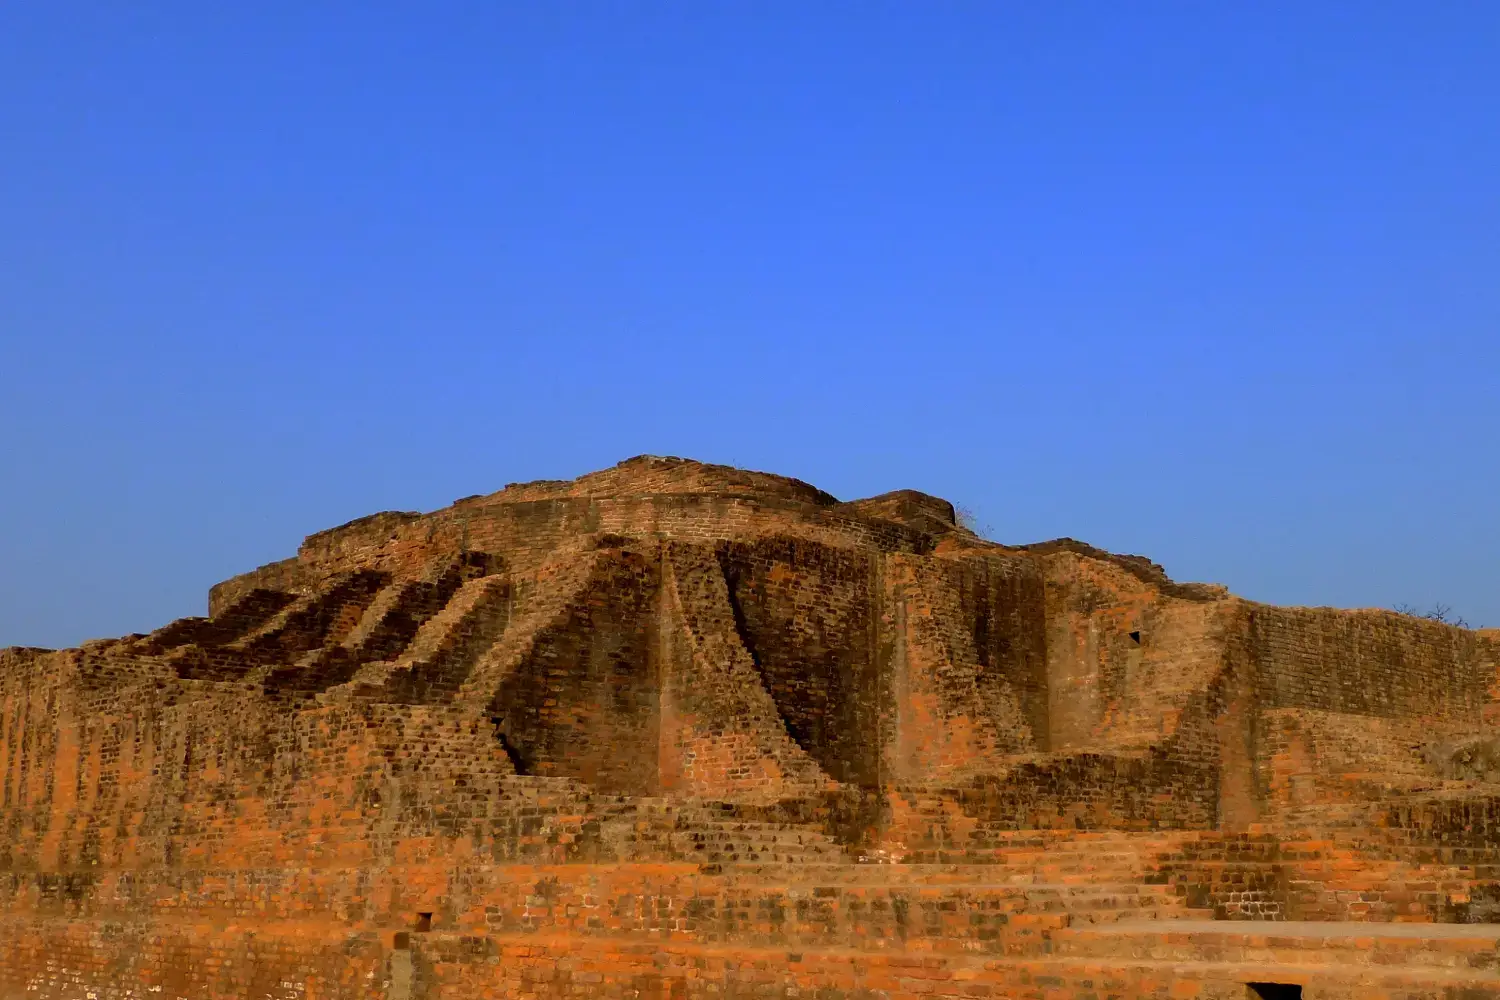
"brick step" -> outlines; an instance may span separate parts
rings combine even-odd
[[[944,887],[773,885],[688,877],[660,883],[652,895],[632,891],[616,896],[601,895],[589,879],[551,883],[544,895],[521,883],[492,886],[483,899],[483,923],[491,932],[584,933],[612,938],[651,938],[669,932],[673,939],[764,946],[842,947],[862,950],[913,947],[940,952],[1043,953],[1052,931],[1122,921],[1151,924],[1210,916],[1185,907],[1179,899],[1122,885],[1111,891],[1081,892],[1074,887],[956,886]]]
[[[1348,827],[1326,824],[1291,828],[1298,833],[1282,842],[1282,853],[1292,850],[1315,853],[1321,856],[1340,858],[1378,859],[1500,867],[1500,846],[1481,844],[1446,843],[1415,832],[1384,827],[1376,820],[1366,818]]]
[[[985,878],[987,882],[1008,882],[1012,884],[1062,883],[1069,884],[1087,884],[1116,883],[1130,878],[1133,873],[1114,870],[1102,870],[1064,866],[1043,866],[1034,868],[1006,869],[1002,866],[994,866],[1002,870]]]
[[[687,801],[662,797],[608,796],[596,794],[595,801],[602,815],[616,816],[633,815],[656,818],[668,818],[687,817],[697,822],[710,822],[736,819],[735,808],[727,804]]]
[[[1059,900],[1072,901],[1085,901],[1100,898],[1120,899],[1125,898],[1171,899],[1177,897],[1170,886],[1133,883],[1105,883],[1083,884],[1055,883],[1035,883],[1014,888],[1021,892],[1027,899],[1035,901]]]
[[[1169,845],[1195,839],[1199,831],[1063,830],[1019,829],[981,821],[976,823],[935,825],[934,829],[950,830],[955,828],[963,831],[966,837],[980,837],[1017,846],[1030,846],[1043,847],[1061,843],[1085,844],[1150,843]]]
[[[1060,863],[1086,861],[1101,864],[1121,863],[1126,864],[1138,864],[1144,859],[1141,851],[1102,847],[1090,849],[1069,846],[1035,850],[1005,847],[991,848],[970,852],[1016,864],[1037,863],[1047,861]]]
[[[1475,865],[1368,857],[1349,852],[1317,856],[1300,853],[1285,852],[1280,856],[1265,859],[1163,858],[1152,865],[1166,871],[1279,869],[1329,879],[1339,878],[1384,880],[1404,877],[1438,879],[1489,880],[1500,879],[1500,866]]]
[[[1108,841],[1086,842],[1064,840],[1041,843],[1019,842],[989,838],[960,836],[948,837],[908,837],[904,840],[891,839],[885,846],[888,850],[921,851],[953,851],[976,850],[990,852],[1028,852],[1041,853],[1059,850],[1072,850],[1094,852],[1118,851],[1154,855],[1174,852],[1179,846],[1171,843],[1132,841]]]
[[[794,861],[813,861],[817,859],[830,862],[840,861],[842,855],[838,847],[824,844],[801,844],[784,841],[705,841],[692,837],[673,837],[670,841],[672,852],[692,861],[713,861],[707,855],[723,855],[725,860],[733,855],[785,855]]]
[[[722,849],[684,850],[674,853],[673,858],[680,856],[684,860],[692,860],[707,863],[738,863],[743,862],[794,863],[802,859],[827,859],[828,855],[810,852],[802,854],[771,848],[735,847]]]
[[[1459,997],[1492,997],[1500,993],[1500,976],[1485,969],[1345,963],[1314,964],[1231,960],[1203,955],[1187,960],[1162,960],[1140,957],[1098,959],[1049,955],[1013,956],[897,947],[884,951],[776,945],[757,948],[690,941],[661,941],[646,955],[635,942],[579,938],[542,941],[528,934],[486,935],[483,948],[472,948],[473,939],[449,932],[412,936],[413,950],[456,963],[484,963],[485,975],[494,959],[573,971],[577,959],[588,958],[591,968],[618,969],[601,977],[564,971],[561,978],[597,989],[628,982],[635,973],[655,970],[675,981],[731,962],[765,970],[755,978],[761,991],[776,996],[809,982],[827,983],[845,993],[856,988],[888,996],[1007,997],[1028,1000],[1091,996],[1200,998],[1204,1000],[1247,996],[1246,982],[1271,982],[1304,985],[1309,996],[1387,1000],[1452,1000]]]
[[[1354,884],[1300,880],[1288,882],[1287,896],[1297,915],[1305,919],[1339,919],[1369,921],[1420,921],[1466,923],[1492,920],[1496,914],[1496,900],[1500,900],[1500,883],[1467,881],[1365,882]]]
[[[464,582],[439,612],[424,621],[408,645],[395,659],[362,664],[345,685],[352,693],[375,699],[441,701],[452,697],[476,661],[506,630],[508,619],[509,583],[504,576],[484,576]]]
[[[673,817],[615,817],[601,824],[601,837],[622,845],[632,857],[690,860],[707,863],[824,861],[848,863],[843,846],[816,829],[794,824],[716,818],[689,824],[686,816]]]
[[[669,845],[669,854],[685,861],[726,862],[733,864],[738,857],[754,863],[756,856],[766,855],[765,861],[776,861],[767,855],[776,855],[789,861],[837,861],[842,857],[837,847],[819,846],[815,844],[757,843],[753,841],[724,841],[713,843],[687,838],[673,838]]]
[[[1039,912],[1050,912],[1092,909],[1163,908],[1186,909],[1186,901],[1170,886],[1129,883],[1099,884],[972,882],[942,884],[914,884],[898,880],[890,881],[873,879],[855,883],[837,883],[816,875],[797,881],[775,879],[731,873],[714,878],[714,882],[724,887],[722,892],[784,891],[794,895],[811,893],[813,898],[864,900],[900,896],[910,899],[970,900],[979,899],[1014,901],[1016,907]]]
[[[666,843],[673,853],[689,857],[697,857],[704,854],[726,855],[749,854],[782,854],[799,859],[822,858],[834,862],[842,857],[842,852],[837,845],[799,842],[794,840],[754,840],[735,838],[705,838],[700,835],[687,834],[671,836]]]
[[[1351,843],[1329,852],[1328,856],[1335,859],[1376,859],[1396,861],[1412,864],[1438,864],[1482,868],[1500,874],[1500,850],[1489,848],[1459,847],[1447,847],[1431,845],[1398,845],[1359,843]]]
[[[1500,973],[1500,925],[1478,925],[1339,922],[1183,921],[1155,924],[1127,921],[1066,929],[1051,936],[1052,954],[1061,957],[1100,959],[1144,959],[1169,962],[1206,960],[1305,967],[1392,965],[1495,974]]]
[[[1105,897],[1132,898],[1172,901],[1184,898],[1175,886],[1118,880],[1112,882],[1048,881],[1036,876],[1025,879],[994,878],[994,871],[982,870],[968,877],[945,871],[932,872],[916,871],[896,866],[807,865],[733,865],[713,866],[712,877],[734,887],[789,886],[808,886],[823,889],[898,890],[940,893],[955,891],[1002,892],[1040,900],[1059,898],[1082,900]]]
[[[995,830],[991,835],[996,839],[1018,848],[1050,848],[1060,844],[1084,847],[1116,845],[1146,846],[1159,847],[1197,843],[1205,836],[1217,836],[1213,831],[1048,830]]]
[[[1325,866],[1314,864],[1291,864],[1282,866],[1292,878],[1354,889],[1394,884],[1416,886],[1425,885],[1435,888],[1496,884],[1497,878],[1479,874],[1480,870],[1449,866],[1415,866],[1397,863],[1393,864],[1374,863],[1353,867],[1342,865]]]
[[[747,820],[700,820],[683,817],[671,818],[657,818],[607,817],[609,822],[634,826],[639,829],[663,832],[685,833],[722,834],[746,833],[760,835],[787,834],[828,839],[819,827],[806,824],[778,823],[765,823]]]
[[[1143,871],[1154,870],[1156,865],[1138,857],[1113,857],[1062,852],[1044,853],[1029,857],[996,852],[974,851],[957,851],[951,852],[934,851],[930,852],[911,852],[903,856],[903,862],[909,864],[946,864],[981,865],[1020,870],[1044,870],[1083,873],[1093,872],[1136,875]]]
[[[1017,829],[960,817],[950,817],[934,820],[926,824],[907,818],[896,826],[911,833],[924,824],[931,831],[963,830],[965,838],[976,835],[1019,847],[1046,848],[1060,843],[1079,844],[1099,844],[1120,843],[1167,846],[1194,842],[1204,836],[1220,836],[1213,831],[1169,831]]]
[[[761,871],[769,876],[795,880],[815,879],[824,884],[879,884],[942,885],[975,884],[1021,886],[1041,884],[1086,885],[1132,883],[1156,884],[1152,877],[1142,878],[1138,873],[1084,869],[1059,869],[1054,866],[1010,866],[989,864],[864,864],[856,865],[811,861],[796,867],[764,863],[724,863],[722,871]]]
[[[1081,910],[1069,911],[1069,927],[1119,922],[1160,921],[1215,920],[1215,912],[1211,909],[1188,907],[1184,904],[1134,908]]]
[[[672,831],[673,837],[707,843],[730,842],[740,840],[750,840],[769,843],[830,844],[836,843],[819,831],[807,827],[762,825],[741,823],[723,823],[706,827],[680,828]]]

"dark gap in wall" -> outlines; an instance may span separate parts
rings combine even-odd
[[[981,674],[991,667],[991,620],[994,602],[991,594],[987,577],[980,575],[973,582],[974,588],[973,642]],[[966,577],[960,577],[961,592],[968,581]]]
[[[721,552],[720,565],[725,577],[727,595],[738,638],[749,656],[766,690],[774,698],[774,682],[767,672],[757,651],[738,591],[740,584],[740,574],[728,564]],[[781,720],[788,734],[803,750],[816,759],[815,749],[806,732],[792,720],[783,716]]]
[[[869,560],[812,541],[782,536],[725,543],[717,549],[735,627],[790,738],[836,781],[873,787],[879,767],[875,741],[877,711],[858,694],[874,683]]]
[[[1247,989],[1247,1000],[1302,1000],[1303,994],[1303,987],[1298,984],[1288,984],[1261,982],[1246,983]]]
[[[504,720],[500,718],[494,718],[490,721],[495,724],[498,739],[502,748],[511,762],[517,775],[528,775],[532,773],[532,769],[523,758],[519,751],[508,739],[502,728]]]

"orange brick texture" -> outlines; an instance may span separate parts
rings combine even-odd
[[[0,650],[0,998],[662,998],[1219,998],[1276,995],[1474,1000],[1500,994],[1500,637],[1378,611],[1275,608],[1240,600],[1215,585],[1173,583],[1155,564],[1066,540],[1020,547],[987,542],[958,526],[947,502],[908,490],[846,504],[795,479],[645,456],[573,481],[518,484],[429,514],[381,513],[307,538],[296,555],[213,587],[207,616],[71,650]]]

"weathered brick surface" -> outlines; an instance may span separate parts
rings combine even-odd
[[[1174,583],[1152,563],[1066,540],[1017,548],[984,542],[958,527],[947,502],[906,490],[845,504],[796,480],[676,460],[641,458],[573,481],[521,484],[429,514],[383,513],[308,537],[296,555],[213,587],[208,616],[68,651],[0,650],[0,997],[808,997],[1242,997],[1251,981],[1302,985],[1309,997],[1475,997],[1500,995],[1494,934],[1441,931],[1500,920],[1500,637],[1381,612],[1274,608],[1238,600],[1216,586]],[[1363,939],[1358,927],[1431,927]],[[1267,937],[1266,920],[1288,928],[1334,928]]]

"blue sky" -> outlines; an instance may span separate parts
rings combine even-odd
[[[75,4],[61,1],[0,6],[0,644],[64,645],[201,613],[212,582],[293,552],[302,535],[378,509],[428,509],[520,479],[570,477],[638,453],[676,454],[795,475],[846,499],[909,486],[967,504],[1002,542],[1069,536],[1158,559],[1178,579],[1217,581],[1260,601],[1349,606],[1447,603],[1475,624],[1500,625],[1500,4],[1042,3]]]

